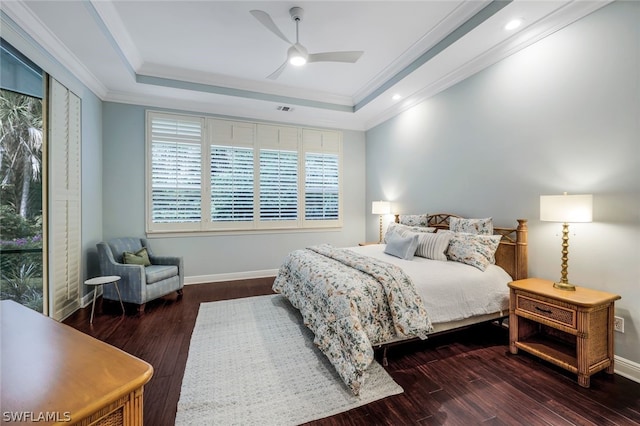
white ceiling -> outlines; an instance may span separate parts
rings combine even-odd
[[[173,0],[3,1],[2,10],[14,21],[103,100],[327,127],[366,130],[603,6],[609,1],[489,1],[485,0],[395,1],[194,1]],[[312,53],[328,51],[363,50],[364,54],[357,63],[311,63],[299,68],[288,66],[276,81],[265,78],[284,62],[289,45],[268,30],[248,12],[253,9],[265,10],[289,40],[295,40],[295,24],[288,13],[292,6],[301,6],[305,12],[300,27],[300,42]],[[523,18],[524,24],[516,30],[506,31],[503,26],[513,18]],[[290,106],[289,112],[278,111],[277,106]],[[401,100],[392,100],[394,94],[400,94]]]

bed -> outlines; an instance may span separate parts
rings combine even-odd
[[[346,385],[357,395],[366,377],[366,370],[374,359],[374,350],[381,347],[385,351],[391,345],[506,317],[508,313],[508,282],[528,277],[527,220],[519,219],[515,228],[494,227],[491,218],[467,219],[449,213],[398,216],[385,235],[385,243],[343,248],[321,245],[292,251],[281,264],[272,289],[284,295],[301,313],[306,326],[315,334],[314,342],[330,361]],[[399,247],[408,253],[388,255]]]

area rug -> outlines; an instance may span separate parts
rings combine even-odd
[[[303,324],[299,312],[281,295],[270,295],[201,304],[192,337],[176,415],[176,425],[295,425],[333,415],[404,391],[375,360],[370,368],[360,395],[356,397],[343,383],[328,360],[313,344],[313,335]]]

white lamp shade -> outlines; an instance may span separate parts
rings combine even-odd
[[[384,215],[389,214],[390,214],[391,210],[390,202],[386,201],[373,201],[372,206],[372,214]]]
[[[592,222],[593,199],[593,195],[568,195],[544,195],[540,196],[540,221],[546,221],[568,223],[573,223]]]

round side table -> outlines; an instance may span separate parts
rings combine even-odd
[[[120,293],[117,282],[122,278],[119,276],[101,276],[86,280],[84,283],[89,286],[101,286],[107,284],[114,284],[115,288],[118,295],[123,314],[124,316],[125,311]],[[90,322],[92,325],[93,320],[95,304],[97,292],[98,288],[94,288],[94,290],[91,313]]]

